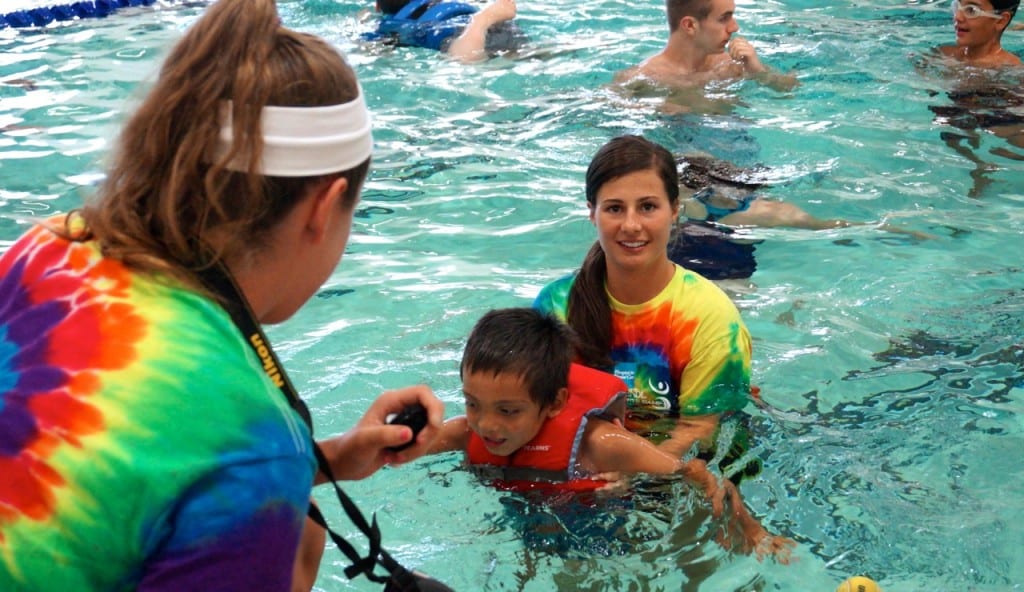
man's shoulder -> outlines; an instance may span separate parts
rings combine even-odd
[[[683,88],[699,86],[705,82],[707,77],[704,73],[690,71],[683,65],[675,62],[662,54],[657,54],[635,66],[624,70],[616,74],[615,82],[621,85],[634,85],[646,87]]]
[[[661,52],[650,57],[643,61],[635,67],[635,76],[645,78],[649,80],[659,81],[664,78],[678,72],[679,68]]]
[[[641,65],[635,65],[618,71],[614,74],[613,83],[618,84],[628,83],[628,82],[632,81],[641,75]]]

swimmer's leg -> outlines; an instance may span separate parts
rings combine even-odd
[[[991,170],[992,166],[978,157],[971,148],[977,149],[980,145],[980,138],[975,132],[968,135],[957,134],[950,132],[941,132],[940,136],[950,148],[971,162],[975,164],[975,168],[971,171],[970,176],[973,182],[972,187],[968,192],[968,196],[972,198],[978,198],[987,186],[991,184],[991,180],[987,178],[986,173]],[[972,148],[963,147],[962,140],[967,140]]]
[[[994,155],[1012,160],[1019,161],[1024,161],[1024,155],[1018,154],[1009,150],[1009,149],[1001,147],[997,147],[995,148],[991,148],[989,152]]]
[[[492,25],[513,19],[516,15],[517,10],[515,0],[495,0],[490,4],[475,14],[474,14],[470,22],[459,36],[451,42],[447,50],[450,56],[462,62],[469,62],[478,61],[487,57],[485,49],[487,32]]]
[[[820,219],[813,216],[801,208],[791,203],[767,200],[763,198],[758,198],[751,202],[749,208],[741,212],[736,212],[723,217],[719,222],[732,226],[755,226],[767,228],[784,227],[818,230],[847,227],[851,225],[848,221],[836,219]]]
[[[796,205],[784,202],[772,201],[760,198],[753,201],[747,210],[730,214],[720,221],[724,224],[743,226],[756,226],[768,228],[775,227],[783,227],[813,230],[823,230],[865,225],[863,222],[853,222],[841,219],[823,219],[815,217]],[[928,240],[937,238],[930,234],[904,229],[888,224],[880,224],[878,228],[888,232],[907,235],[919,240]]]
[[[985,190],[993,181],[986,176],[987,170],[985,167],[978,167],[971,171],[970,176],[972,180],[972,186],[968,193],[968,197],[976,199],[981,197]]]

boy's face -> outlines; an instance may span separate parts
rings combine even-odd
[[[521,377],[510,373],[495,374],[489,371],[469,373],[464,376],[463,385],[467,421],[470,427],[483,441],[489,452],[501,456],[509,456],[526,444],[536,436],[547,419],[558,414],[564,406],[566,398],[566,389],[561,390],[555,404],[542,409],[532,398]]]

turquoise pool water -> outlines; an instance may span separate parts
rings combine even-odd
[[[613,73],[660,49],[666,32],[661,4],[598,0],[519,3],[521,25],[534,39],[528,55],[464,67],[418,49],[387,49],[359,45],[364,4],[348,0],[281,1],[285,24],[322,35],[340,47],[357,69],[375,116],[376,156],[353,238],[341,266],[323,289],[295,318],[269,332],[323,434],[346,430],[380,390],[425,381],[459,413],[458,361],[464,337],[477,317],[489,308],[528,304],[543,284],[576,267],[595,235],[584,208],[582,174],[595,149],[615,134],[641,132],[679,152],[699,149],[746,164],[764,163],[785,181],[765,192],[821,216],[897,225],[937,236],[921,243],[867,225],[834,231],[758,230],[758,271],[735,297],[754,337],[754,377],[771,409],[752,409],[765,470],[742,491],[768,528],[797,540],[796,562],[787,566],[723,552],[700,502],[682,485],[639,483],[630,498],[597,506],[531,506],[474,482],[454,455],[425,460],[345,487],[366,511],[377,511],[387,547],[403,562],[440,577],[458,590],[759,590],[830,591],[849,574],[869,574],[889,592],[945,590],[1002,591],[1024,589],[1024,481],[1016,464],[1024,444],[1024,206],[1024,163],[989,151],[1012,148],[1006,140],[983,132],[974,151],[986,164],[977,165],[947,145],[940,134],[960,131],[938,120],[928,106],[948,105],[949,78],[920,57],[953,37],[947,3],[850,0],[737,2],[740,25],[768,63],[799,74],[801,86],[783,94],[744,83],[714,90],[733,109],[720,115],[661,115],[655,108],[660,98],[626,100],[605,87]],[[121,115],[152,78],[162,53],[202,9],[180,2],[121,12],[111,18],[30,31],[0,30],[0,246],[5,246],[25,228],[20,218],[67,210],[92,188]],[[371,590],[366,580],[346,581],[340,555],[329,548],[317,587],[322,590]],[[328,517],[357,537],[325,491]],[[1009,32],[1003,44],[1024,53],[1024,32]],[[971,176],[981,166],[982,187]]]

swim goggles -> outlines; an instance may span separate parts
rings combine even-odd
[[[967,19],[975,19],[982,16],[995,19],[1001,18],[1003,11],[987,11],[974,4],[961,4],[959,0],[953,0],[951,8],[954,15],[959,12],[962,12]]]

